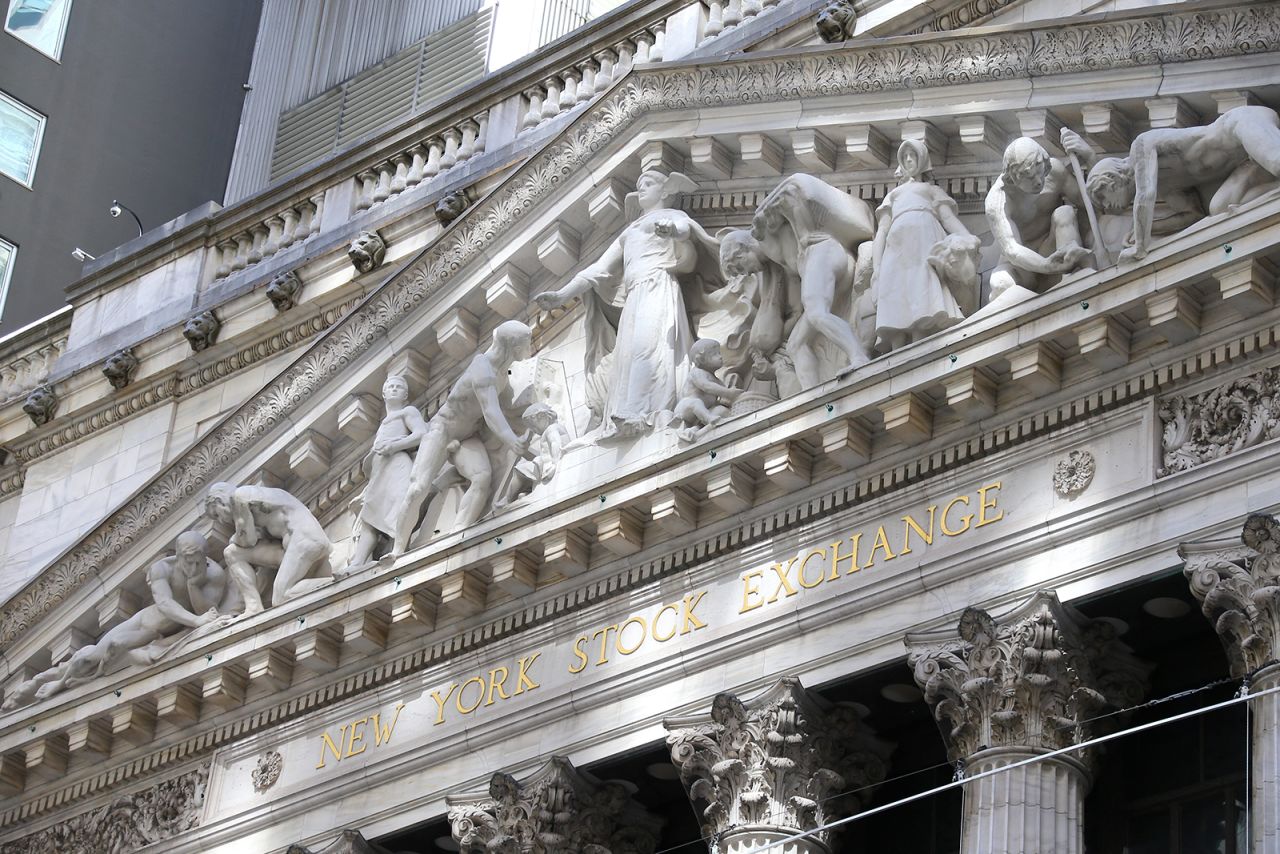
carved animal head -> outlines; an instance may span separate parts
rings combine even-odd
[[[109,357],[104,363],[102,371],[113,387],[117,389],[123,388],[130,383],[139,364],[138,360],[131,350],[126,349],[117,352]]]
[[[436,216],[441,225],[446,227],[464,213],[471,203],[467,192],[464,188],[451,191],[438,201],[434,210]]]
[[[857,18],[853,2],[849,0],[832,0],[820,10],[815,20],[815,26],[821,39],[827,43],[836,43],[845,41],[852,37]]]
[[[348,251],[349,257],[357,271],[362,274],[369,272],[382,264],[385,257],[386,245],[380,236],[374,231],[363,231],[353,240]]]
[[[299,302],[297,298],[303,286],[299,276],[295,271],[287,271],[276,275],[269,284],[266,290],[266,295],[278,312],[284,312],[294,307]]]
[[[52,420],[58,404],[58,398],[50,386],[41,386],[31,391],[25,401],[22,408],[24,412],[28,415],[36,426],[42,426]]]
[[[212,310],[206,310],[194,316],[187,321],[183,329],[183,335],[188,341],[194,352],[201,352],[216,343],[221,324]]]

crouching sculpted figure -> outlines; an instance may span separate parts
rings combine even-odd
[[[265,610],[261,590],[271,590],[271,605],[277,605],[325,586],[335,580],[329,562],[331,545],[323,528],[304,504],[285,490],[260,486],[236,486],[226,483],[214,483],[205,500],[205,513],[217,521],[234,526],[234,532],[224,552],[227,570],[245,602],[244,616],[251,616]]]
[[[837,346],[847,360],[844,372],[863,365],[871,358],[867,348],[858,340],[849,321],[832,311],[838,295],[850,299],[855,275],[857,245],[874,237],[874,223],[868,204],[810,175],[796,174],[783,179],[760,205],[753,219],[752,234],[768,257],[800,280],[800,314],[787,339],[786,347],[802,387],[809,388],[831,377],[822,377],[814,347],[822,338]]]
[[[149,567],[147,579],[153,602],[107,632],[94,644],[80,648],[67,660],[17,685],[6,698],[3,709],[8,710],[36,700],[40,700],[131,665],[148,666],[179,646],[229,624],[245,606],[238,587],[230,582],[222,567],[206,555],[206,541],[199,533],[187,531],[178,537],[174,555],[158,560]]]
[[[1105,211],[1114,212],[1132,206],[1133,223],[1132,244],[1120,254],[1121,263],[1145,258],[1152,238],[1158,192],[1166,201],[1192,190],[1207,202],[1209,215],[1221,214],[1280,187],[1280,119],[1275,110],[1257,105],[1232,108],[1206,127],[1158,128],[1139,134],[1133,141],[1128,158],[1096,165],[1089,178],[1089,194]],[[1183,211],[1190,206],[1181,203],[1178,208]]]
[[[985,205],[987,218],[1000,253],[1000,260],[990,277],[990,304],[1018,301],[1045,290],[1057,283],[1059,276],[1083,267],[1093,254],[1082,245],[1076,209],[1083,202],[1078,185],[1067,163],[1051,156],[1033,139],[1021,137],[1011,142],[1004,152],[1003,170],[987,194]],[[1092,149],[1076,134],[1065,127],[1061,134],[1063,147],[1076,155],[1087,168],[1094,160]]]
[[[427,432],[427,425],[418,409],[408,403],[408,383],[403,377],[392,375],[385,381],[382,391],[386,414],[375,435],[372,447],[364,462],[368,480],[362,495],[356,523],[357,537],[350,565],[353,569],[370,563],[380,541],[394,539],[397,529],[397,514],[400,503],[409,487],[414,466],[412,452],[416,450]]]
[[[546,403],[537,402],[527,406],[520,419],[527,428],[527,432],[522,438],[527,444],[530,457],[516,462],[501,495],[494,501],[494,510],[500,510],[512,503],[528,496],[539,487],[550,482],[557,472],[566,446],[571,440],[568,431],[559,420],[556,410]]]
[[[693,367],[686,380],[675,411],[675,418],[687,425],[680,435],[687,441],[695,441],[729,414],[732,403],[743,393],[741,389],[728,386],[720,381],[715,372],[724,366],[719,343],[712,339],[699,339],[692,347]]]
[[[576,297],[583,297],[587,337],[586,360],[589,378],[605,374],[605,383],[588,382],[600,388],[599,400],[591,400],[591,431],[583,439],[588,442],[638,436],[668,425],[689,365],[689,350],[693,342],[693,316],[721,307],[717,299],[737,299],[721,286],[718,259],[718,242],[683,211],[668,206],[672,197],[697,187],[686,175],[650,170],[640,174],[635,192],[627,196],[628,213],[636,215],[597,262],[579,273],[561,289],[538,294],[535,301],[542,310],[557,309]]]
[[[398,555],[404,552],[421,517],[424,503],[448,465],[453,465],[468,483],[454,524],[459,530],[476,522],[489,505],[494,478],[487,448],[493,441],[521,457],[528,457],[528,447],[512,427],[504,410],[512,405],[508,371],[513,363],[529,358],[532,350],[532,331],[520,321],[505,321],[494,330],[492,343],[488,350],[476,354],[451,389],[445,402],[427,422],[411,471],[406,491],[395,512],[395,538],[391,554]]]

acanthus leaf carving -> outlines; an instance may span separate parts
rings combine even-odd
[[[493,775],[486,794],[450,796],[448,815],[454,837],[463,854],[529,854],[651,854],[656,846],[662,822],[632,798],[634,787],[621,781],[602,781],[576,769],[564,756],[554,756],[538,771],[522,781],[502,771]]]
[[[1156,476],[1162,477],[1188,470],[1280,436],[1280,412],[1277,408],[1277,395],[1280,390],[1280,368],[1270,368],[1229,382],[1211,390],[1193,395],[1174,395],[1160,400],[1158,413],[1162,423],[1162,464]]]
[[[202,766],[147,789],[120,796],[107,805],[0,846],[2,854],[125,854],[174,837],[199,825],[209,774],[209,766]]]
[[[851,708],[830,707],[806,692],[796,678],[781,679],[766,693],[746,703],[730,692],[715,696],[709,715],[664,720],[669,733],[667,743],[689,796],[700,808],[704,836],[714,836],[736,828],[766,825],[802,831],[818,830],[814,838],[826,845],[830,832],[820,829],[837,815],[832,810],[851,810],[856,799],[830,799],[837,792],[865,789],[884,779],[892,746],[876,737]]]
[[[1280,654],[1280,521],[1271,515],[1255,514],[1248,517],[1242,531],[1240,545],[1204,550],[1190,544],[1181,545],[1178,552],[1185,560],[1184,574],[1196,599],[1201,602],[1203,612],[1218,634],[1234,677],[1242,678],[1276,662]]]
[[[1091,718],[1105,706],[1124,707],[1144,693],[1147,669],[1112,633],[1057,600],[1053,592],[1043,591],[999,621],[980,608],[965,609],[955,634],[936,633],[907,636],[909,663],[928,704],[932,707],[952,760],[964,760],[988,748],[1011,747],[1058,750],[1089,739],[1095,730]]]

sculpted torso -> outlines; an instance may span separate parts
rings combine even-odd
[[[1041,191],[1036,194],[1024,193],[1001,178],[996,180],[1001,193],[1004,213],[1016,228],[1023,244],[1033,246],[1039,244],[1049,236],[1053,212],[1061,205],[1064,194],[1071,195],[1067,187],[1074,188],[1074,184],[1068,184],[1066,171],[1060,162],[1054,160]]]

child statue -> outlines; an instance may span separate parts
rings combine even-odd
[[[494,503],[495,511],[500,510],[517,500],[527,497],[539,486],[550,482],[555,476],[566,445],[570,440],[570,435],[551,406],[540,402],[529,405],[522,414],[522,421],[529,429],[525,436],[532,459],[520,459],[514,466],[505,490]]]
[[[925,181],[931,170],[928,148],[919,140],[904,140],[898,150],[899,167],[896,173],[902,183],[888,194],[877,211],[879,219],[873,250],[873,286],[876,303],[876,348],[883,352],[897,349],[961,321],[966,315],[948,283],[938,276],[940,270],[964,265],[931,263],[931,247],[950,239],[948,255],[955,255],[955,248],[968,248],[974,256],[974,271],[979,243],[958,219],[956,203],[943,190]],[[973,289],[976,304],[976,279],[965,284]]]
[[[742,390],[723,385],[714,373],[724,365],[719,342],[706,338],[695,341],[690,351],[692,366],[682,388],[681,398],[677,403],[674,417],[686,425],[679,436],[686,441],[696,441],[729,413],[729,405],[742,394]]]

